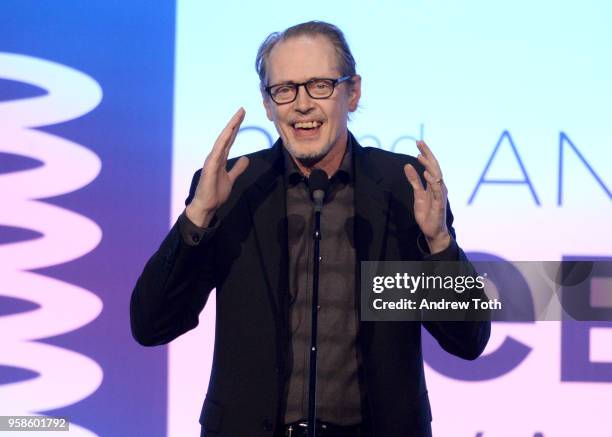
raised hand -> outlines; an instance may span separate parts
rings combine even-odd
[[[207,227],[218,208],[228,199],[235,181],[246,169],[249,163],[248,158],[241,156],[229,172],[225,169],[230,149],[233,144],[245,115],[245,110],[241,107],[233,116],[220,134],[208,156],[206,157],[194,197],[186,209],[187,218],[199,227]]]
[[[425,168],[424,175],[427,186],[423,186],[416,170],[411,164],[406,164],[404,168],[405,174],[413,188],[414,196],[414,213],[416,221],[422,232],[432,253],[436,253],[445,249],[450,243],[450,235],[446,223],[447,194],[448,192],[443,180],[441,170],[437,160],[427,145],[422,141],[416,141],[420,152],[417,159]]]

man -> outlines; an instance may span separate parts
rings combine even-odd
[[[424,142],[416,142],[421,154],[416,158],[360,146],[347,129],[348,117],[357,107],[361,92],[361,77],[355,73],[355,63],[341,30],[327,23],[309,21],[268,37],[260,48],[256,61],[265,110],[281,137],[272,148],[228,161],[227,157],[246,112],[238,110],[218,137],[201,170],[195,173],[184,212],[147,265],[134,290],[131,302],[132,335],[143,345],[161,345],[194,328],[211,289],[216,288],[216,337],[211,379],[201,415],[202,436],[240,437],[306,435],[310,294],[312,290],[312,207],[305,178],[315,169],[323,169],[330,177],[330,188],[323,208],[319,305],[317,425],[318,436],[357,436],[398,437],[431,435],[431,417],[423,370],[420,322],[360,322],[358,305],[360,260],[466,260],[455,241],[446,189],[437,160]],[[446,351],[467,359],[475,359],[488,343],[489,322],[424,323]]]

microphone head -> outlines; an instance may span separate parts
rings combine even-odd
[[[311,195],[314,196],[315,192],[320,191],[322,192],[324,197],[326,192],[329,185],[329,179],[327,174],[324,170],[318,169],[314,169],[310,174],[308,180],[308,184],[310,189]]]
[[[315,211],[320,213],[322,210],[324,200],[326,196],[326,192],[329,184],[329,179],[327,174],[324,170],[316,169],[311,172],[308,180],[308,184],[310,189],[311,196],[314,202]]]

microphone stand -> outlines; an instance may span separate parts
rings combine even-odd
[[[314,246],[313,273],[313,284],[311,318],[311,336],[310,353],[309,376],[308,425],[308,437],[316,437],[316,394],[317,372],[317,335],[318,313],[319,272],[320,262],[321,219],[323,204],[329,182],[327,174],[322,169],[314,169],[309,176],[309,185],[314,203],[314,230],[313,234]]]
[[[322,204],[322,197],[320,201],[315,198],[315,216],[313,237],[314,243],[313,276],[312,309],[311,307],[311,338],[310,353],[309,376],[309,389],[308,422],[308,437],[316,437],[316,408],[317,346],[318,301],[319,277],[320,255],[320,242],[321,238],[320,227]]]

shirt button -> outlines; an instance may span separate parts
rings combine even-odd
[[[262,429],[267,432],[272,431],[272,424],[268,419],[264,419],[262,422]]]
[[[200,240],[200,239],[199,235],[195,234],[192,235],[192,240],[194,243],[198,243]]]

